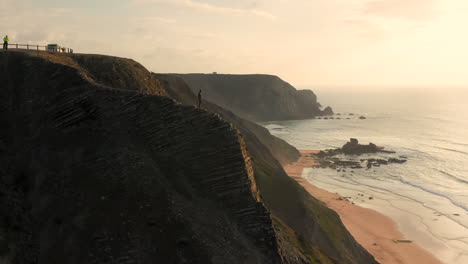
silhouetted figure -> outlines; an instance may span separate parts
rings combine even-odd
[[[202,107],[201,106],[202,100],[202,90],[200,89],[198,93],[198,108]]]
[[[9,40],[8,35],[6,35],[3,40],[4,41],[3,45],[3,49],[6,50],[8,50],[8,44]]]

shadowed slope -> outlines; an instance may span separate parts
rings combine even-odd
[[[132,83],[141,77],[132,74],[147,74],[136,65],[131,66],[132,61],[110,57],[10,52],[0,54],[0,101],[0,261],[7,264],[56,263],[251,263],[281,263],[270,217],[260,200],[253,176],[253,169],[242,138],[236,129],[213,114],[188,106],[179,105],[169,98],[145,94],[157,92],[165,95],[165,90],[156,82]],[[123,72],[128,72],[128,76],[115,81]],[[116,85],[119,89],[101,84]],[[116,65],[105,73],[110,65]],[[104,65],[98,65],[102,58]]]
[[[281,254],[289,259],[305,258],[309,263],[342,263],[369,264],[376,263],[373,257],[359,245],[344,227],[338,215],[311,196],[295,181],[288,176],[277,159],[292,160],[295,155],[286,155],[293,147],[281,140],[280,145],[275,141],[275,137],[268,132],[257,132],[267,130],[252,122],[240,118],[231,112],[209,102],[204,101],[203,108],[218,114],[239,128],[246,140],[247,147],[252,157],[255,178],[263,200],[268,209],[272,212]],[[193,106],[196,102],[196,97],[184,81],[179,77],[160,74],[155,75],[171,96],[185,104]]]
[[[228,121],[235,125],[247,139],[248,144],[253,144],[255,149],[261,147],[266,147],[276,159],[285,165],[297,160],[300,156],[299,151],[287,143],[283,140],[271,135],[267,129],[248,120],[240,118],[235,114],[207,101],[203,103],[203,108],[206,108],[212,112],[220,114]],[[187,84],[182,78],[161,74],[153,74],[167,90],[167,92],[171,97],[184,104],[191,105],[197,105],[197,98]]]
[[[216,74],[172,74],[185,80],[192,90],[196,93],[200,89],[204,90],[204,95],[207,100],[235,113],[240,117],[256,121],[306,119],[325,114],[322,110],[315,94],[310,90],[297,90],[288,83],[276,76],[268,75],[238,75]]]

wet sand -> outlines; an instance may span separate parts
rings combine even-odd
[[[311,150],[301,150],[302,156],[296,163],[285,166],[286,172],[299,183],[313,196],[321,201],[327,206],[338,213],[345,226],[357,241],[365,248],[382,264],[413,264],[417,263],[432,264],[443,264],[427,251],[411,241],[405,241],[404,235],[399,231],[395,222],[391,219],[373,210],[354,205],[339,195],[319,188],[311,184],[301,176],[304,168],[315,165],[316,161],[311,157],[307,157],[309,154],[319,152]]]

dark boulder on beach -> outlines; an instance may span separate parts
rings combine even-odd
[[[354,155],[359,155],[373,153],[395,153],[394,151],[390,151],[384,150],[384,147],[377,146],[373,143],[369,143],[368,145],[364,145],[360,144],[358,140],[354,138],[351,138],[350,141],[345,144],[342,148],[332,149],[328,149],[324,151],[321,151],[315,155],[321,158],[334,156],[339,154]],[[393,159],[394,163],[401,160]],[[373,159],[369,159],[373,162],[378,160]],[[361,160],[361,162],[363,161],[365,160]]]
[[[407,162],[407,160],[403,159],[391,158],[387,161],[390,163],[396,163],[401,164]]]
[[[362,169],[365,161],[365,165],[369,170],[373,167],[379,167],[383,165],[388,165],[392,163],[399,163],[399,164],[407,162],[407,159],[387,158],[389,159],[375,158],[363,158],[358,161],[355,161],[355,157],[343,156],[344,155],[358,156],[364,154],[382,153],[393,154],[396,152],[392,151],[388,151],[372,143],[365,145],[359,144],[359,141],[355,138],[351,138],[342,148],[330,149],[318,152],[315,156],[317,157],[318,165],[314,166],[314,168],[327,168],[338,169],[338,171],[344,171],[344,168],[358,169]]]
[[[376,153],[384,149],[380,147],[379,147],[372,143],[370,143],[366,145],[359,144],[358,140],[354,138],[351,138],[349,142],[344,145],[341,150],[344,154],[353,155],[358,155],[368,153]]]

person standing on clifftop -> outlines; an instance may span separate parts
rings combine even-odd
[[[4,41],[3,45],[3,49],[6,50],[8,50],[8,44],[9,40],[8,35],[6,35],[3,40]]]
[[[201,106],[202,100],[202,90],[200,89],[198,93],[198,108],[202,107]]]

